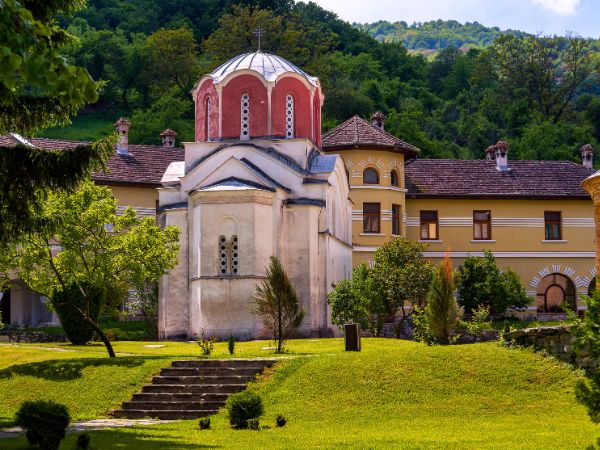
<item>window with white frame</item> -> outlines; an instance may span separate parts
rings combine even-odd
[[[211,109],[211,103],[210,98],[206,98],[205,111],[205,133],[206,141],[209,141],[210,139],[211,117],[210,119]]]
[[[250,99],[248,94],[244,93],[241,98],[241,123],[240,140],[250,140]]]
[[[294,138],[294,99],[292,95],[286,95],[286,133],[285,137],[288,139],[290,138]]]

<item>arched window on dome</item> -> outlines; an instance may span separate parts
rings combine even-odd
[[[286,97],[286,106],[285,110],[286,116],[286,133],[285,135],[286,139],[294,138],[294,100],[293,96],[288,94]]]
[[[210,140],[210,135],[211,121],[210,117],[211,111],[211,103],[210,98],[206,98],[205,105],[205,140],[208,141]]]
[[[241,97],[241,121],[240,140],[250,140],[250,99],[248,94],[244,93]]]
[[[399,187],[399,180],[398,173],[394,168],[390,173],[391,182],[391,186],[395,187]]]
[[[363,184],[378,184],[379,182],[379,176],[377,171],[373,168],[368,168],[364,170],[363,175]]]

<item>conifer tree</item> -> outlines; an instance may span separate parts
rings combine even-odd
[[[435,271],[428,296],[427,314],[429,328],[436,342],[443,344],[449,344],[452,332],[458,324],[462,314],[462,310],[458,305],[453,295],[454,287],[453,272],[450,258],[447,253],[439,268]]]
[[[298,329],[304,318],[305,312],[299,304],[298,296],[281,263],[276,256],[271,256],[269,265],[266,271],[266,279],[256,286],[256,292],[251,311],[262,318],[266,326],[273,334],[274,339],[277,343],[277,352],[279,353],[283,351],[285,341]]]

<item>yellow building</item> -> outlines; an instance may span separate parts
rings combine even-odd
[[[425,256],[437,263],[448,251],[456,268],[468,255],[481,256],[484,250],[492,251],[501,267],[511,267],[519,274],[528,294],[536,298],[532,310],[542,315],[560,311],[559,305],[565,301],[575,308],[582,308],[580,296],[587,295],[591,285],[595,285],[594,250],[594,227],[592,202],[588,194],[581,189],[580,183],[593,173],[590,146],[582,147],[583,164],[561,161],[508,161],[508,145],[502,142],[488,148],[486,160],[430,160],[413,158],[419,150],[383,131],[383,117],[375,115],[371,124],[355,116],[323,136],[323,148],[328,152],[342,154],[349,174],[353,207],[353,227],[354,265],[370,261],[375,250],[398,234],[427,244]]]

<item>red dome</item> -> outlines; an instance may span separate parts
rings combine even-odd
[[[219,140],[281,139],[309,139],[320,146],[321,142],[321,108],[323,99],[318,78],[312,77],[291,63],[280,57],[259,52],[240,55],[219,67],[212,73],[203,77],[192,91],[196,107],[196,141]]]

